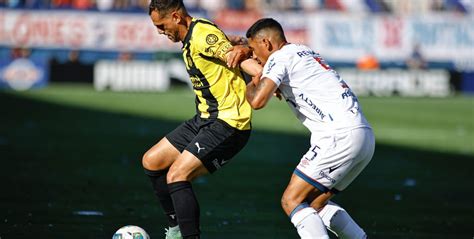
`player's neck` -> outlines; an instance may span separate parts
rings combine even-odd
[[[280,50],[281,49],[286,45],[290,44],[290,43],[286,41],[283,41],[278,44],[278,48],[276,49]]]
[[[180,36],[181,41],[185,41],[184,40],[186,36],[189,31],[190,26],[192,22],[192,18],[193,19],[190,15],[186,15],[185,17],[184,15],[184,23],[182,29],[179,33],[179,38]]]

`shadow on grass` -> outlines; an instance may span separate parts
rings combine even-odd
[[[0,195],[0,238],[110,238],[115,230],[124,225],[135,224],[145,228],[153,238],[163,238],[165,221],[153,195],[147,178],[143,175],[141,167],[141,154],[180,123],[69,107],[24,99],[0,92],[0,185],[3,191]],[[378,143],[373,161],[362,174],[347,190],[336,197],[335,201],[344,206],[366,231],[370,238],[472,238],[473,193],[472,186],[474,182],[471,171],[474,165],[473,157],[413,149]],[[297,238],[296,231],[281,210],[279,205],[280,197],[299,158],[309,147],[308,136],[266,132],[255,130],[247,147],[224,169],[211,176],[206,176],[193,183],[201,205],[201,219],[203,238],[210,239],[232,238],[259,239]]]

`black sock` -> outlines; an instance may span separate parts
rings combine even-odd
[[[175,208],[174,210],[172,199],[171,199],[166,179],[168,170],[152,171],[145,169],[145,174],[149,177],[153,187],[155,194],[159,200],[163,210],[167,217],[170,228],[178,225],[176,217]]]
[[[169,190],[171,196],[178,220],[179,225],[182,236],[186,239],[199,239],[200,232],[199,228],[200,224],[199,220],[200,214],[200,210],[198,202],[194,193],[192,189],[191,183],[187,181],[181,181],[168,184]]]

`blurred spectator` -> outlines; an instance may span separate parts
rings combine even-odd
[[[121,61],[129,61],[133,60],[133,54],[129,52],[121,52],[118,56],[118,60]]]
[[[24,58],[29,58],[31,54],[31,50],[25,47],[15,47],[13,48],[12,48],[10,53],[10,57],[13,61],[13,59]]]
[[[72,8],[80,10],[89,10],[96,9],[96,4],[95,0],[72,0]]]
[[[368,12],[369,10],[369,8],[366,2],[368,1],[354,0],[340,0],[340,2],[344,7],[346,11],[358,13]]]
[[[23,8],[24,6],[24,0],[7,0],[7,7],[10,8]]]
[[[99,11],[108,11],[112,9],[114,5],[114,0],[97,0],[96,4]]]
[[[391,7],[389,3],[387,3],[387,0],[365,0],[365,4],[370,11],[375,13],[384,12],[391,12],[392,7]],[[392,0],[388,0],[390,1]]]
[[[472,4],[472,0],[468,2],[469,1],[455,0],[445,0],[445,5],[447,10],[449,10],[463,13],[467,13],[469,12],[463,2],[469,3]]]
[[[383,0],[383,2],[389,6],[395,14],[424,14],[435,11],[454,11],[458,12],[467,13],[471,12],[472,8],[473,0]],[[366,0],[369,1],[376,1],[374,0]]]
[[[51,0],[51,7],[54,8],[70,8],[72,4],[71,1],[73,0]]]
[[[406,60],[406,64],[408,68],[413,69],[423,69],[427,68],[427,63],[422,54],[420,49],[420,45],[418,44],[416,44],[413,49],[412,53],[408,59]]]
[[[130,5],[130,1],[128,0],[115,0],[114,3],[113,9],[119,11],[124,11],[128,9]]]
[[[217,12],[227,7],[226,2],[227,1],[215,0],[201,0],[200,3],[201,7],[206,11],[207,11],[210,16],[214,16]]]
[[[344,10],[344,8],[340,1],[338,0],[324,0],[324,5],[325,9],[331,10],[335,10],[340,11]]]
[[[67,60],[66,64],[74,64],[79,63],[79,51],[77,50],[71,50],[68,55],[68,62]]]
[[[183,0],[183,2],[186,7],[186,9],[192,12],[196,11],[200,11],[201,7],[200,4],[200,0]]]
[[[380,65],[378,60],[375,56],[375,55],[371,53],[366,53],[368,54],[364,55],[357,60],[356,64],[358,69],[361,70],[365,71],[376,70],[380,68]]]
[[[303,10],[308,12],[312,12],[322,8],[322,1],[320,0],[300,0],[300,4]]]
[[[423,14],[427,13],[431,11],[432,7],[433,0],[408,0],[410,1],[404,0],[384,0],[385,3],[390,6],[394,13],[399,14]]]
[[[472,15],[474,8],[474,2],[471,0],[459,0],[462,5],[463,5],[466,10],[467,13],[471,13]]]
[[[243,0],[227,0],[227,7],[228,9],[237,10],[244,10],[245,8],[245,1]]]
[[[262,0],[245,0],[245,9],[249,11],[261,11]]]

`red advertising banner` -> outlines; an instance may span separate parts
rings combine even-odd
[[[147,15],[143,14],[107,14],[87,12],[61,11],[9,11],[0,11],[0,45],[11,46],[82,49],[99,50],[121,50],[141,52],[166,51],[177,51],[182,45],[173,43],[163,36],[159,36]]]

